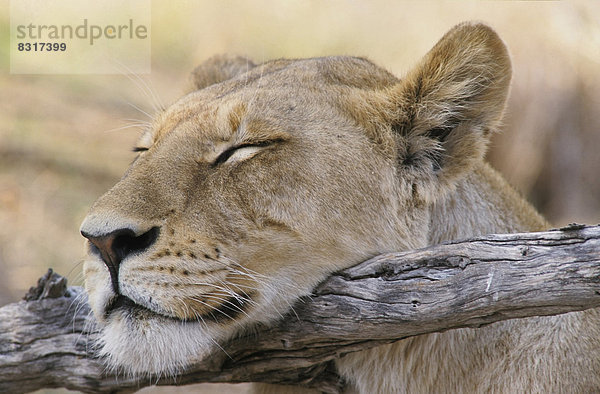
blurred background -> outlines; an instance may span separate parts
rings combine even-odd
[[[283,57],[307,57],[333,55],[363,55],[401,77],[450,27],[464,20],[482,20],[495,28],[508,45],[513,61],[513,86],[503,132],[495,135],[487,159],[556,226],[574,222],[592,224],[600,223],[600,2],[425,2],[372,0],[368,1],[154,1],[152,5],[152,73],[147,75],[9,75],[9,26],[8,1],[2,0],[0,7],[0,276],[0,305],[18,300],[50,266],[69,279],[71,284],[80,284],[83,241],[77,229],[91,203],[118,180],[135,155],[130,151],[140,131],[133,124],[148,121],[154,109],[151,89],[165,106],[177,99],[185,90],[190,70],[211,55],[224,52],[245,55],[257,62]],[[232,392],[244,392],[244,387],[230,386]]]

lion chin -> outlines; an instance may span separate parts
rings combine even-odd
[[[104,327],[98,342],[99,355],[106,358],[107,365],[113,372],[126,374],[132,376],[174,376],[180,373],[191,363],[201,360],[208,355],[215,346],[215,342],[220,336],[218,332],[204,328],[200,322],[182,322],[159,317],[154,318],[144,321],[133,320],[124,316],[128,312],[120,312],[113,315],[109,323]]]
[[[210,355],[220,357],[227,355],[219,343],[246,332],[256,321],[246,314],[237,305],[227,304],[226,312],[213,309],[205,316],[197,315],[192,319],[181,319],[151,305],[143,305],[143,299],[134,300],[121,294],[116,298],[108,285],[91,289],[89,302],[103,328],[94,345],[100,357],[104,358],[107,368],[114,373],[135,377],[172,377],[178,375],[191,365],[207,359]],[[280,312],[290,307],[286,297],[292,294],[296,299],[309,294],[301,291],[285,278],[280,278],[276,282],[280,284],[261,289],[261,303],[252,311],[267,321],[272,321],[281,317]],[[87,266],[97,263],[92,259],[86,262]],[[136,294],[128,293],[131,297],[137,299]],[[283,288],[292,289],[284,293]]]

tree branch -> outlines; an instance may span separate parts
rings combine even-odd
[[[476,327],[507,319],[541,315],[552,315],[600,306],[600,227],[571,226],[548,232],[487,236],[464,241],[458,241],[414,251],[382,255],[333,275],[315,289],[313,296],[294,305],[294,312],[273,327],[259,327],[251,333],[223,344],[214,354],[175,379],[162,378],[158,384],[186,384],[202,382],[234,382],[257,381],[308,386],[332,393],[339,392],[343,384],[333,367],[333,360],[340,355],[417,335],[462,327]],[[25,392],[47,387],[60,387],[87,392],[127,392],[155,383],[158,379],[117,376],[105,372],[102,362],[95,354],[92,344],[98,332],[82,289],[61,283],[60,276],[47,275],[29,297],[32,301],[23,301],[0,308],[0,392]]]

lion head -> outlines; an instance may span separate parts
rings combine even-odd
[[[490,133],[500,124],[510,81],[510,63],[504,44],[490,28],[480,24],[462,24],[449,31],[409,74],[400,80],[367,60],[353,57],[331,57],[295,60],[275,60],[257,66],[243,58],[215,57],[197,68],[193,74],[194,90],[155,117],[152,128],[142,137],[136,150],[140,152],[121,180],[93,205],[80,230],[89,241],[89,253],[84,266],[85,284],[94,314],[103,326],[102,351],[112,365],[136,373],[174,373],[210,352],[219,343],[253,323],[273,321],[285,313],[296,299],[307,294],[330,273],[383,252],[423,247],[429,240],[431,206],[481,163]]]

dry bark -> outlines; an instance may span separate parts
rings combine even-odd
[[[175,379],[165,378],[158,380],[158,384],[187,384],[201,382],[234,382],[257,381],[311,386],[326,392],[338,392],[344,384],[333,368],[333,360],[340,355],[416,335],[462,327],[476,327],[511,318],[557,314],[600,306],[600,227],[571,226],[548,232],[487,236],[464,241],[457,241],[420,250],[382,255],[333,275],[316,288],[313,296],[294,305],[294,312],[273,327],[259,327],[251,333],[223,344],[214,354]],[[98,331],[81,288],[67,286],[61,277],[48,273],[30,293],[29,299],[0,308],[0,392],[17,393],[52,387],[64,387],[85,392],[130,392],[157,382],[157,378],[134,378],[105,372],[102,360],[97,358],[92,345]]]

